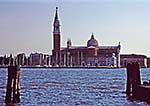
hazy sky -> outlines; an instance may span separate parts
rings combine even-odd
[[[59,16],[61,24],[61,37],[62,43],[61,41],[62,46],[66,46],[66,41],[69,37],[72,41],[73,45],[77,46],[78,45],[86,46],[87,41],[90,37],[92,32],[94,33],[95,37],[99,42],[99,45],[118,45],[119,40],[121,43],[121,53],[138,53],[145,54],[150,56],[150,1],[146,0],[0,0],[0,55],[8,54],[12,53],[14,54],[24,52],[28,54],[32,52],[41,52],[51,54],[52,46],[52,25],[55,11],[55,7],[58,6],[59,8]]]

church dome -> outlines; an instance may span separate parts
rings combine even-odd
[[[93,46],[94,47],[98,47],[98,41],[95,39],[93,34],[92,33],[90,40],[88,40],[87,45],[87,47]]]

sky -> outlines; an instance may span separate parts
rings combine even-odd
[[[121,54],[131,54],[133,53],[138,54],[142,54],[150,56],[150,5],[150,1],[146,0],[0,0],[0,55],[5,55],[5,54],[9,55],[11,53],[15,55],[19,53],[24,53],[29,54],[32,52],[40,52],[50,54],[53,46],[52,36],[53,36],[52,29],[53,31],[53,23],[55,11],[55,7],[58,6],[59,10],[59,17],[61,25],[61,46],[64,47],[66,46],[66,42],[68,38],[72,40],[72,46],[86,46],[87,42],[90,38],[90,37],[93,32],[95,37],[98,41],[100,46],[109,46],[118,45],[119,42],[121,42]]]

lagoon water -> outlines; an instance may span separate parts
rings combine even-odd
[[[125,95],[126,81],[126,70],[124,69],[49,69],[37,68],[33,69],[25,68],[21,70],[21,102],[18,104],[14,104],[17,106],[150,106],[150,104],[146,103],[147,102],[133,101],[127,100],[126,93]],[[0,69],[0,106],[5,106],[4,100],[5,98],[7,79],[7,69]],[[141,69],[142,81],[146,81],[150,80],[150,69],[146,68],[148,69]]]

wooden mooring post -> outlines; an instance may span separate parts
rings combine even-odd
[[[126,93],[129,97],[130,96],[136,97],[137,91],[137,86],[140,85],[141,85],[140,70],[140,66],[137,62],[135,63],[131,63],[133,64],[129,63],[127,65],[127,80]]]
[[[20,67],[16,65],[17,66],[8,66],[8,76],[7,85],[6,92],[5,103],[11,103],[11,102],[15,103],[19,103],[20,101]],[[13,92],[13,99],[11,98],[12,94]]]
[[[127,65],[127,79],[126,92],[127,96],[130,96],[134,98],[139,100],[146,101],[150,102],[150,83],[147,82],[146,86],[144,83],[143,85],[141,84],[140,71],[140,66],[137,62],[135,63],[131,63],[133,64],[129,63]]]

